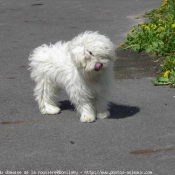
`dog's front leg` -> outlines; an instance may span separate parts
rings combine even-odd
[[[95,114],[92,104],[84,104],[82,105],[81,106],[81,110],[80,115],[81,113],[80,121],[83,122],[89,122],[87,123],[94,122],[96,119]]]
[[[96,106],[97,114],[97,118],[102,119],[107,118],[111,115],[110,114],[108,110],[108,104],[106,99],[103,95],[103,97],[98,96],[96,99]]]

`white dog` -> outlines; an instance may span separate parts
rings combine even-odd
[[[97,32],[86,31],[86,32],[79,35],[70,41],[68,42],[58,42],[55,44],[49,46],[45,44],[35,49],[29,58],[30,63],[29,64],[31,72],[31,78],[36,82],[36,86],[34,90],[34,94],[39,105],[39,108],[42,114],[56,114],[60,112],[60,108],[56,104],[54,97],[56,94],[57,90],[61,88],[65,90],[69,96],[71,102],[75,105],[76,109],[81,116],[81,122],[93,122],[97,118],[101,118],[101,119],[109,117],[108,107],[107,100],[109,96],[110,88],[112,84],[113,76],[113,63],[116,57],[115,52],[115,48],[113,44],[110,39],[103,35],[101,35]]]

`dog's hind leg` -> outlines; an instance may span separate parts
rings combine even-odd
[[[56,92],[56,87],[53,86],[53,83],[51,86],[51,82],[50,82],[43,78],[43,79],[38,82],[37,82],[36,86],[34,90],[34,94],[36,97],[36,101],[38,102],[39,108],[42,114],[56,114],[60,112],[60,108],[58,107],[54,101],[54,96]]]

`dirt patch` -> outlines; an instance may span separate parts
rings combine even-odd
[[[129,50],[124,50],[120,48],[119,47],[116,51],[117,59],[114,66],[115,76],[116,79],[138,79],[144,77],[157,77],[160,73],[160,66],[162,61],[157,56],[143,52],[136,53],[136,52]]]

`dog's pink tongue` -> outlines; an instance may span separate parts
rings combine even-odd
[[[101,63],[96,63],[95,66],[95,70],[98,71],[102,68],[103,64]]]

